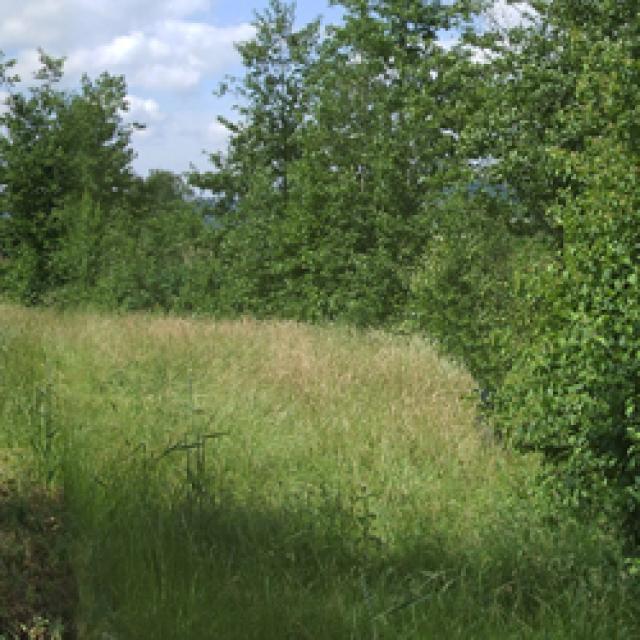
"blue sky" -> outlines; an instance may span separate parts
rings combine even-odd
[[[184,172],[192,162],[200,169],[207,169],[208,161],[202,150],[211,152],[225,147],[226,131],[215,121],[218,114],[228,115],[230,102],[212,96],[212,92],[226,74],[240,74],[242,70],[234,43],[251,37],[254,11],[264,9],[269,0],[2,0],[2,19],[0,23],[0,49],[18,60],[18,71],[23,79],[30,79],[37,66],[37,47],[43,47],[49,54],[67,57],[65,82],[71,87],[76,86],[82,71],[93,77],[104,71],[126,75],[131,118],[148,124],[146,130],[135,134],[133,144],[138,156],[134,164],[136,171],[143,175],[155,168]],[[299,0],[297,4],[298,23],[303,24],[321,14],[330,22],[339,20],[340,10],[328,6],[328,0]],[[496,0],[496,5],[507,11],[505,0]]]

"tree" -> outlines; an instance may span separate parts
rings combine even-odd
[[[152,171],[146,179],[136,178],[124,207],[117,208],[113,213],[111,222],[103,237],[102,263],[91,294],[100,305],[108,308],[133,309],[159,308],[166,310],[208,310],[210,291],[206,290],[212,266],[211,251],[203,243],[205,228],[202,213],[193,198],[192,192],[181,177],[166,171]]]
[[[104,74],[94,82],[83,76],[80,92],[70,93],[59,89],[64,60],[51,57],[40,51],[41,69],[34,75],[37,83],[26,92],[17,91],[13,80],[6,75],[7,65],[3,67],[2,77],[10,92],[7,112],[0,116],[0,145],[2,196],[3,206],[8,215],[7,226],[10,287],[22,300],[36,302],[56,284],[56,275],[49,260],[64,233],[55,212],[71,200],[79,201],[86,194],[104,206],[102,212],[123,197],[130,183],[132,151],[129,145],[134,125],[124,125],[121,113],[127,109],[124,78]]]
[[[456,133],[464,122],[463,91],[470,91],[459,79],[472,70],[467,54],[459,48],[447,52],[438,44],[439,30],[470,21],[470,13],[461,2],[445,6],[437,2],[359,1],[336,2],[345,8],[344,21],[324,42],[319,60],[313,67],[309,82],[313,96],[311,114],[300,135],[304,153],[296,168],[295,198],[291,199],[292,215],[303,226],[298,235],[307,245],[298,244],[297,255],[304,255],[304,264],[291,260],[289,273],[301,276],[324,314],[363,324],[378,324],[399,316],[409,290],[409,272],[421,256],[432,230],[431,209],[442,198],[445,188],[471,174],[457,153]]]
[[[252,179],[256,172],[262,172],[273,181],[272,187],[285,204],[288,198],[290,165],[301,155],[296,136],[307,112],[308,97],[305,86],[306,76],[318,42],[319,20],[295,31],[295,3],[290,4],[281,0],[270,0],[268,7],[261,13],[256,12],[253,24],[256,31],[253,39],[236,45],[246,70],[242,79],[228,77],[217,92],[221,96],[231,92],[241,101],[235,106],[241,121],[235,122],[221,116],[217,119],[230,131],[231,137],[227,154],[213,154],[210,159],[214,165],[214,172],[192,175],[192,182],[198,186],[213,191],[228,210],[237,208],[240,199],[251,190]]]
[[[301,155],[299,133],[309,113],[309,98],[306,82],[310,66],[315,54],[319,36],[319,22],[315,21],[300,29],[295,29],[295,5],[278,0],[271,0],[266,10],[254,16],[255,38],[237,45],[246,69],[245,76],[240,80],[231,77],[220,89],[220,93],[232,92],[241,100],[236,108],[241,118],[237,123],[224,118],[218,118],[230,131],[230,141],[226,153],[211,156],[215,171],[191,176],[191,183],[212,192],[215,204],[214,215],[218,226],[216,244],[222,270],[219,281],[218,302],[225,311],[249,311],[259,314],[272,313],[278,306],[282,282],[280,267],[284,256],[281,229],[290,197],[291,170]]]

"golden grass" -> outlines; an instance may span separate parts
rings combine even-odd
[[[239,397],[252,398],[267,393],[278,406],[275,416],[296,410],[325,417],[310,426],[325,446],[344,442],[351,432],[368,432],[372,443],[385,452],[401,449],[403,455],[418,459],[427,454],[458,458],[466,465],[479,458],[484,464],[487,453],[474,422],[475,410],[469,399],[474,382],[463,369],[441,358],[425,341],[415,338],[393,337],[379,332],[361,333],[338,329],[315,328],[291,322],[260,322],[248,319],[237,322],[211,322],[181,318],[136,314],[120,317],[95,314],[64,314],[60,317],[48,311],[32,311],[5,305],[0,308],[0,314],[7,326],[20,327],[46,341],[48,353],[67,360],[61,375],[73,384],[73,375],[86,381],[111,375],[154,360],[166,369],[165,401],[172,394],[183,396],[188,381],[203,406],[219,397],[221,389],[233,388]]]

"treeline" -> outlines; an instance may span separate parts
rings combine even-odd
[[[324,30],[319,21],[296,29],[293,5],[275,0],[255,16],[255,39],[237,46],[247,73],[219,87],[238,96],[237,121],[221,119],[231,134],[227,151],[211,156],[212,170],[182,178],[161,171],[140,179],[131,171],[133,125],[125,125],[125,80],[105,74],[71,92],[59,89],[63,62],[43,55],[37,81],[28,93],[16,91],[9,60],[0,67],[1,78],[10,93],[0,135],[2,289],[6,295],[30,303],[80,304],[125,309],[155,308],[232,315],[244,313],[427,332],[445,351],[462,359],[482,385],[496,430],[515,447],[543,452],[556,498],[625,529],[631,542],[640,540],[640,326],[639,267],[640,21],[635,0],[538,0],[530,2],[519,25],[509,29],[486,23],[482,0],[341,0],[344,22]],[[460,36],[452,46],[441,45],[443,32]]]
[[[182,178],[159,170],[143,180],[132,172],[131,133],[141,125],[124,123],[124,115],[127,109],[125,80],[105,73],[93,81],[84,76],[77,91],[60,90],[64,62],[41,53],[41,66],[29,91],[16,91],[17,78],[11,75],[12,60],[0,66],[0,77],[10,91],[6,112],[0,118],[0,265],[4,293],[27,304],[89,304],[110,308],[142,309],[151,307],[174,308],[177,296],[186,302],[193,279],[188,271],[189,256],[198,252],[203,220]]]

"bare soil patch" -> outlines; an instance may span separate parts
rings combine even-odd
[[[27,478],[12,452],[0,451],[0,640],[64,640],[76,638],[73,628],[73,613],[76,600],[76,588],[67,555],[68,546],[64,526],[64,507],[61,491],[43,487]]]

